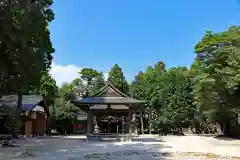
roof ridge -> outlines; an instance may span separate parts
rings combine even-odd
[[[110,84],[112,88],[117,92],[124,97],[130,97],[128,96],[122,92],[117,88],[109,81],[109,86]]]
[[[128,96],[122,92],[117,88],[108,80],[107,81],[104,87],[101,88],[98,92],[91,96],[91,97],[95,97],[99,95],[107,89],[108,86],[109,88],[109,86],[118,94],[123,97],[128,97],[129,99],[129,96]]]

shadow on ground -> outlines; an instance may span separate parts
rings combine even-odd
[[[142,138],[136,137],[138,138],[132,138],[132,141],[139,142],[139,141],[144,142],[165,142],[163,141],[158,139],[152,138],[144,138],[146,137]]]
[[[172,156],[171,152],[165,151],[162,149],[167,148],[171,148],[163,144],[162,141],[151,138],[143,138],[135,139],[131,142],[118,142],[114,141],[110,142],[98,141],[88,141],[82,138],[66,138],[61,137],[59,138],[45,138],[26,140],[21,142],[20,148],[14,149],[13,148],[0,150],[0,159],[8,160],[13,159],[43,160],[57,159],[58,160],[110,160],[124,160],[128,159],[137,160],[147,160],[162,159],[164,160]]]

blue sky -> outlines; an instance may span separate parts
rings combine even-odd
[[[165,62],[167,67],[180,66],[178,65],[190,66],[194,58],[194,46],[203,36],[205,30],[222,31],[233,25],[239,25],[240,19],[240,4],[235,0],[138,0],[71,0],[67,1],[59,0],[55,0],[54,4],[52,7],[56,15],[56,19],[50,24],[51,38],[56,51],[54,54],[54,62],[52,74],[59,81],[69,81],[75,76],[78,69],[85,67],[90,67],[107,73],[115,63],[119,64],[122,68],[128,80],[132,80],[137,73],[141,70],[145,70],[148,65],[153,65],[160,60]]]

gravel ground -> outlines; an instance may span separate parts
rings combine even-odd
[[[169,145],[173,146],[174,150],[180,152],[195,152],[208,153],[212,153],[218,155],[233,157],[240,157],[240,140],[228,139],[223,139],[219,140],[212,137],[192,136],[168,136],[164,137],[160,137],[160,139],[167,142]]]
[[[167,160],[171,159],[172,160],[202,160],[209,159],[213,160],[218,159],[233,159],[237,160],[237,157],[229,156],[225,155],[219,156],[215,154],[207,154],[203,152],[198,151],[196,146],[194,152],[193,152],[184,148],[195,148],[190,146],[195,143],[199,143],[199,148],[203,147],[203,142],[197,138],[175,137],[163,137],[143,136],[138,139],[131,142],[87,142],[84,137],[80,136],[71,136],[69,137],[52,137],[48,138],[36,139],[31,139],[20,141],[18,141],[20,147],[12,148],[0,148],[0,160],[22,160],[64,160],[127,160],[157,160],[155,159]],[[183,147],[178,143],[185,143],[186,146],[179,152],[177,147]],[[186,145],[188,141],[191,145]],[[240,146],[238,150],[240,153]]]

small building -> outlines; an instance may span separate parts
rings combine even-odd
[[[46,128],[48,111],[44,104],[44,102],[42,96],[36,95],[23,95],[22,102],[21,114],[22,124],[21,129],[21,133],[27,136],[40,136],[45,134],[46,132]],[[0,104],[5,107],[9,107],[16,110],[18,98],[16,95],[10,95],[8,96],[3,96],[0,101]]]
[[[87,135],[98,134],[116,134],[114,135],[122,134],[122,135],[126,133],[130,135],[133,133],[137,133],[137,126],[141,120],[141,129],[143,133],[142,114],[145,105],[145,101],[133,99],[133,98],[128,96],[120,91],[109,82],[107,82],[105,86],[97,93],[91,97],[83,98],[78,99],[73,102],[82,109],[86,113],[85,118],[81,121],[86,124],[85,131]]]

